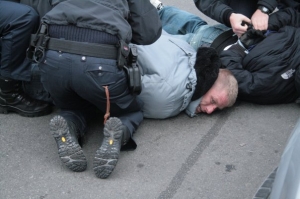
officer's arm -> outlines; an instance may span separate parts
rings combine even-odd
[[[259,0],[257,4],[258,6],[262,6],[267,8],[271,14],[273,11],[274,11],[277,6],[278,2],[277,4],[277,0]]]
[[[239,95],[249,95],[254,93],[256,88],[254,87],[255,83],[255,79],[253,75],[250,71],[244,69],[242,62],[245,56],[246,56],[245,49],[238,44],[233,44],[231,47],[221,52],[220,57],[222,64],[225,68],[230,70],[238,81],[239,91]]]
[[[277,30],[284,26],[289,26],[300,27],[300,13],[295,10],[294,9],[289,7],[290,8],[288,8],[281,10],[278,11],[270,15],[269,24],[268,26],[270,30]]]
[[[137,44],[146,45],[154,43],[160,36],[162,31],[162,27],[160,19],[156,8],[151,4],[149,0],[144,1],[140,0],[128,0],[128,3],[130,11],[129,22],[132,28],[133,37],[131,42]]]
[[[232,8],[227,5],[221,1],[219,0],[194,0],[194,2],[197,8],[203,13],[213,19],[221,23],[227,25],[225,26],[231,27],[230,21],[229,18],[230,16],[233,12]]]

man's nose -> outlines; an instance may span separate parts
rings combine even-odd
[[[207,112],[205,113],[210,114],[213,112],[215,112],[213,111],[217,108],[216,107],[215,105],[210,105],[212,106],[207,107]]]

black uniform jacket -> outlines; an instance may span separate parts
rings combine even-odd
[[[162,29],[161,22],[156,9],[149,1],[131,0],[74,0],[70,1],[65,1],[58,4],[42,18],[42,21],[48,24],[63,25],[74,25],[78,27],[96,30],[118,36],[119,39],[124,41],[127,43],[131,42],[137,44],[147,45],[153,43],[160,37]]]
[[[238,82],[239,86],[239,92],[238,97],[239,99],[261,104],[287,103],[292,102],[299,97],[300,85],[300,73],[299,69],[300,63],[300,13],[290,8],[271,14],[269,22],[269,30],[277,31],[268,36],[261,42],[256,45],[247,55],[244,51],[237,48],[230,48],[221,53],[221,59],[224,66],[232,71]]]
[[[234,5],[237,9],[240,7],[239,11],[240,10],[245,10],[245,8],[241,8],[246,6],[247,4],[247,9],[251,9],[253,13],[256,9],[257,9],[258,5],[264,6],[268,8],[271,12],[276,8],[277,4],[277,0],[250,0],[252,1],[246,0],[194,0],[194,2],[197,8],[206,15],[219,22],[226,25],[226,26],[231,27],[229,19],[229,17],[233,12],[238,13],[236,12],[241,13],[237,10],[234,10],[230,5]],[[252,16],[247,16],[250,17]]]

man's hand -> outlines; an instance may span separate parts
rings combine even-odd
[[[253,14],[251,18],[252,24],[254,28],[254,29],[259,30],[267,30],[268,26],[269,15],[265,13],[264,14],[261,10],[257,9],[255,13]]]
[[[247,17],[241,14],[232,13],[230,16],[230,21],[233,32],[239,37],[244,33],[247,31],[248,26],[245,24],[246,25],[242,25],[242,23],[244,24],[245,22],[249,24],[251,24],[251,20]]]

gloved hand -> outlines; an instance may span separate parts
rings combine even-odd
[[[265,38],[265,35],[264,35],[266,31],[256,30],[252,28],[249,28],[239,39],[240,41],[247,50],[250,46],[251,46],[260,42]]]

